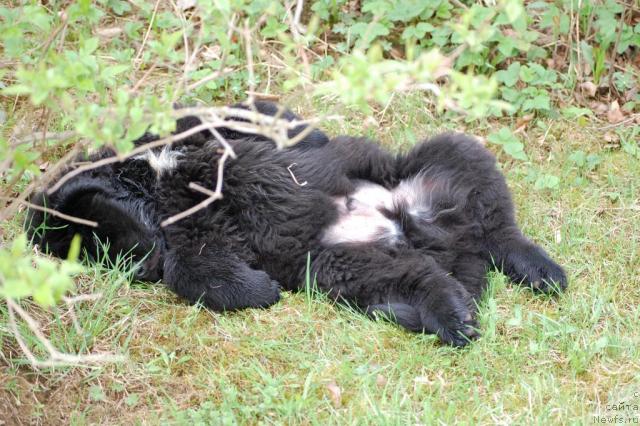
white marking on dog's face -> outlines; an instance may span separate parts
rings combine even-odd
[[[168,147],[164,147],[157,155],[152,149],[134,158],[138,159],[142,159],[147,161],[151,168],[155,170],[157,176],[159,177],[164,173],[173,169],[177,166],[178,158],[184,155],[184,154],[178,151],[172,150]]]

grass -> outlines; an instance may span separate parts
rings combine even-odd
[[[568,291],[558,298],[534,295],[527,290],[509,284],[501,274],[489,275],[490,286],[480,306],[481,339],[462,350],[443,346],[432,336],[411,334],[383,321],[375,322],[334,304],[315,293],[285,294],[282,302],[269,309],[220,314],[187,305],[159,285],[131,284],[125,271],[93,268],[78,281],[80,292],[102,292],[101,302],[81,304],[76,311],[83,330],[77,333],[64,311],[52,316],[31,307],[57,346],[70,351],[107,350],[127,355],[127,362],[91,368],[59,368],[35,372],[27,367],[6,327],[6,313],[1,306],[0,411],[5,422],[19,424],[99,423],[110,424],[518,424],[593,424],[595,414],[610,419],[617,415],[639,422],[640,413],[632,404],[640,404],[640,282],[636,271],[640,270],[640,165],[637,159],[619,150],[606,148],[597,122],[547,121],[530,127],[522,134],[530,162],[512,161],[502,153],[497,154],[515,197],[519,221],[526,234],[546,248],[567,270],[571,282]],[[492,129],[487,123],[471,127],[431,115],[418,96],[396,99],[385,112],[374,115],[378,124],[348,110],[330,111],[344,115],[346,120],[323,127],[330,133],[366,134],[379,138],[389,149],[402,149],[424,136],[453,126],[481,135]],[[597,154],[601,161],[595,169],[573,165],[569,158],[576,150]],[[534,191],[535,178],[541,172],[561,177],[557,188]],[[332,102],[292,104],[307,116],[329,111]],[[2,227],[9,236],[18,226],[17,220]],[[611,404],[622,403],[630,409],[612,410]]]

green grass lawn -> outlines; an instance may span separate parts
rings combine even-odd
[[[27,366],[6,326],[6,311],[0,306],[0,418],[9,424],[103,423],[108,424],[452,424],[592,424],[619,416],[640,423],[640,380],[640,279],[640,160],[604,142],[603,134],[616,131],[595,120],[582,123],[557,119],[531,124],[521,135],[530,161],[513,161],[493,145],[514,194],[520,223],[525,233],[541,245],[566,268],[571,283],[566,293],[557,298],[537,295],[510,283],[499,273],[490,274],[490,286],[479,307],[481,338],[464,349],[442,346],[434,336],[410,334],[391,324],[371,321],[315,294],[284,294],[283,300],[271,309],[219,314],[187,305],[160,285],[131,284],[124,271],[92,269],[78,281],[79,292],[101,292],[101,301],[81,303],[76,312],[83,331],[76,331],[65,309],[52,316],[30,307],[59,348],[74,352],[106,350],[126,355],[127,362],[91,368],[59,368],[35,372]],[[418,97],[401,98],[369,119],[347,110],[331,111],[328,103],[295,105],[307,116],[341,113],[346,119],[323,127],[331,134],[365,134],[379,138],[389,149],[404,149],[422,137],[451,127],[482,135],[494,130],[489,123],[476,127],[436,119]],[[560,177],[557,187],[535,191],[535,182],[540,173]],[[597,166],[575,164],[576,151],[597,155]],[[18,220],[2,227],[8,236],[17,230]]]

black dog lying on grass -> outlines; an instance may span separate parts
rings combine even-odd
[[[312,274],[320,290],[371,315],[380,313],[410,330],[437,334],[444,342],[461,346],[479,335],[475,328],[475,303],[486,286],[486,270],[495,264],[514,281],[545,293],[566,288],[565,272],[539,247],[523,236],[515,222],[511,198],[502,174],[496,169],[494,157],[472,138],[461,134],[445,134],[419,144],[408,152],[394,156],[366,139],[349,137],[329,138],[317,129],[308,133],[298,145],[280,150],[266,137],[245,135],[225,128],[219,130],[236,152],[237,159],[228,159],[224,168],[223,198],[163,229],[159,223],[202,202],[207,196],[188,187],[191,182],[211,190],[216,187],[220,146],[208,129],[165,148],[79,174],[51,195],[40,194],[33,202],[61,212],[98,222],[97,229],[31,210],[28,228],[37,243],[59,257],[66,256],[72,236],[80,233],[88,256],[97,254],[100,242],[108,241],[110,257],[127,252],[136,260],[144,259],[137,278],[154,281],[159,279],[190,302],[200,301],[214,311],[270,306],[278,301],[280,288],[294,290],[304,286],[308,255]],[[178,122],[178,133],[201,123],[191,116]],[[273,115],[278,108],[269,103],[256,103],[260,112]],[[298,117],[287,110],[283,117],[291,121]],[[115,154],[105,150],[90,160]],[[290,131],[290,137],[301,133],[303,126]],[[148,135],[138,145],[154,139]]]

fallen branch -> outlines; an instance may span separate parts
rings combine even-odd
[[[105,158],[79,167],[70,171],[57,181],[46,193],[52,194],[58,190],[68,181],[81,173],[107,165],[120,162],[154,148],[167,145],[179,141],[204,130],[209,130],[226,149],[231,151],[232,158],[235,158],[235,154],[228,143],[214,130],[222,127],[248,134],[260,134],[273,140],[279,148],[295,144],[305,137],[314,129],[311,125],[320,119],[308,120],[297,120],[289,121],[253,111],[240,108],[224,107],[193,107],[174,110],[174,117],[179,118],[190,116],[195,116],[201,119],[203,123],[185,131],[142,145],[127,153]],[[290,140],[286,131],[303,125],[307,126],[300,134]],[[337,119],[337,116],[330,116],[323,119]],[[227,118],[241,119],[246,121],[227,120]]]
[[[211,191],[193,182],[189,183],[190,188],[209,195],[206,199],[192,207],[182,212],[172,216],[162,222],[160,227],[165,227],[170,225],[193,214],[198,211],[203,209],[215,201],[222,198],[222,185],[224,164],[230,155],[229,151],[225,150],[218,162],[218,169],[216,187],[215,191]]]
[[[56,210],[47,207],[34,204],[24,200],[17,200],[17,202],[31,209],[40,211],[44,212],[53,216],[59,217],[68,221],[92,227],[99,227],[97,222],[81,218],[65,214]],[[13,200],[13,198],[9,197],[2,196],[0,199]]]
[[[83,366],[89,364],[94,364],[120,362],[124,361],[126,357],[109,353],[98,353],[79,355],[65,353],[58,351],[44,334],[39,323],[26,312],[22,308],[18,303],[11,299],[4,299],[8,306],[9,318],[9,325],[16,340],[22,351],[34,368],[47,367],[52,367],[69,365],[76,366]],[[38,359],[29,348],[25,342],[18,328],[16,318],[16,314],[25,322],[38,341],[45,349],[48,354],[48,358],[44,360]]]
[[[84,165],[72,170],[66,174],[51,187],[47,192],[48,194],[52,194],[62,187],[68,180],[86,171],[92,170],[106,165],[124,161],[126,159],[142,153],[150,149],[161,146],[170,144],[207,129],[211,125],[207,124],[201,124],[184,132],[164,138],[158,140],[138,147],[126,154],[109,157]]]

